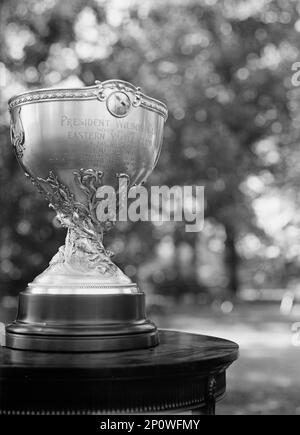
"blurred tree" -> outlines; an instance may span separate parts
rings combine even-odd
[[[299,6],[296,1],[246,2],[238,0],[222,1],[189,0],[183,5],[174,0],[164,1],[130,1],[80,0],[59,2],[54,0],[3,0],[1,6],[1,23],[0,62],[2,100],[1,107],[1,186],[0,190],[1,216],[1,271],[2,289],[16,291],[43,268],[64,235],[52,229],[53,216],[24,179],[9,148],[8,116],[6,110],[6,99],[22,89],[83,83],[90,86],[96,78],[102,80],[116,77],[141,85],[146,92],[166,102],[169,110],[163,150],[158,166],[151,179],[152,184],[205,185],[206,220],[224,228],[224,239],[217,249],[223,256],[227,276],[216,284],[236,294],[241,284],[256,285],[251,267],[258,270],[269,261],[267,250],[274,241],[264,225],[259,224],[255,210],[256,201],[273,187],[283,191],[291,171],[286,161],[299,161],[294,144],[297,137],[291,130],[293,102],[290,67],[299,55]],[[199,245],[202,237],[195,233],[185,233],[183,223],[156,226],[150,223],[125,224],[122,232],[108,237],[120,263],[129,265],[127,272],[151,283],[160,290],[180,293],[186,290],[196,293],[208,286],[200,273]],[[261,244],[259,254],[251,248],[255,259],[250,262],[246,252],[250,236]],[[296,183],[294,179],[288,184],[294,193]],[[282,266],[280,274],[290,273]],[[268,276],[260,282],[268,285]],[[278,255],[285,257],[281,246]]]

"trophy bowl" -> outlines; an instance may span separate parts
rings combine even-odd
[[[53,351],[94,351],[128,349],[158,345],[157,327],[145,316],[145,295],[111,260],[111,254],[103,247],[103,235],[115,224],[116,214],[103,213],[99,192],[103,186],[110,186],[116,190],[117,207],[129,188],[143,182],[153,170],[158,160],[162,144],[164,123],[167,117],[167,109],[164,104],[143,94],[141,89],[121,80],[109,80],[104,82],[96,82],[94,86],[74,89],[43,89],[24,93],[10,99],[9,104],[11,119],[11,141],[17,158],[26,175],[54,209],[60,223],[68,230],[65,244],[51,260],[48,268],[37,277],[19,297],[19,308],[16,321],[6,327],[6,346],[14,348]]]

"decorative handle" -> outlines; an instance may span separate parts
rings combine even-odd
[[[17,109],[16,116],[16,120],[15,124],[12,117],[11,119],[10,128],[10,136],[11,142],[15,150],[17,157],[17,158],[21,160],[23,156],[25,148],[24,144],[25,140],[25,135],[20,115],[21,110],[21,106]],[[18,133],[16,133],[16,127],[18,123],[19,129]]]

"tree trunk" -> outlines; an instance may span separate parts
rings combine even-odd
[[[238,267],[239,261],[239,257],[236,248],[235,241],[236,243],[235,236],[235,232],[233,228],[229,226],[225,226],[226,235],[225,248],[225,262],[227,270],[228,276],[228,290],[234,295],[238,294],[239,288]]]

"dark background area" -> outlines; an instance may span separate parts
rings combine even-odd
[[[96,80],[119,78],[140,86],[144,92],[165,102],[169,110],[162,153],[157,167],[148,181],[148,185],[205,185],[205,225],[200,233],[186,233],[182,222],[170,222],[159,225],[149,222],[119,224],[106,238],[106,245],[115,252],[115,262],[147,292],[150,310],[160,326],[220,335],[237,341],[241,346],[241,359],[230,371],[230,394],[220,411],[232,413],[300,413],[300,390],[299,347],[290,327],[300,318],[298,306],[300,270],[299,123],[300,90],[293,80],[293,65],[300,60],[300,6],[298,1],[232,0],[143,1],[67,0],[2,0],[0,8],[0,142],[0,293],[2,320],[13,318],[16,305],[16,295],[43,270],[64,240],[65,231],[58,228],[51,210],[26,179],[13,154],[9,136],[8,98],[20,92],[41,87],[68,87],[90,85]]]

